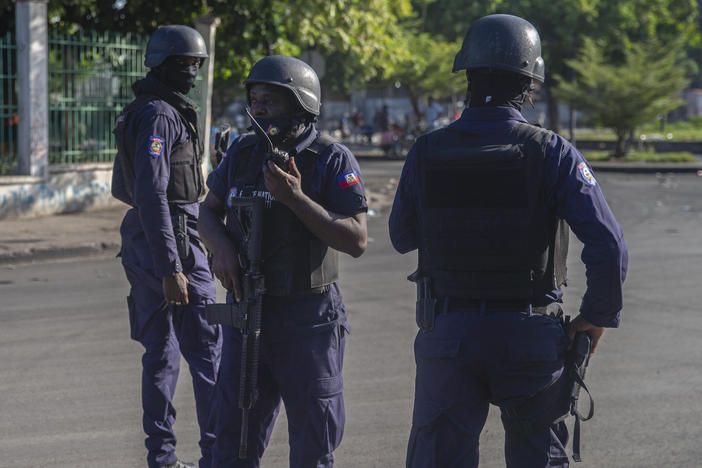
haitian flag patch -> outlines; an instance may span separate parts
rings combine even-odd
[[[149,136],[149,154],[155,158],[159,157],[162,153],[165,140],[164,138],[156,136]]]
[[[352,185],[360,183],[360,181],[355,171],[351,171],[338,176],[337,180],[341,188],[346,188]]]

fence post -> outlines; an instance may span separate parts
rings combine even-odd
[[[18,174],[48,178],[48,73],[47,0],[17,0],[16,9],[17,78],[18,88]]]
[[[206,44],[209,57],[201,70],[202,78],[202,87],[199,122],[203,133],[202,137],[204,145],[203,166],[203,171],[207,174],[209,158],[211,117],[211,106],[213,83],[213,75],[215,56],[215,40],[216,28],[220,23],[220,19],[211,15],[204,15],[194,19],[194,23],[198,31],[203,37]]]

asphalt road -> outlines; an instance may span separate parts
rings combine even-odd
[[[702,459],[702,403],[699,390],[702,386],[700,292],[702,273],[702,177],[691,175],[628,175],[596,174],[622,226],[630,249],[630,270],[625,289],[625,304],[621,329],[608,331],[588,372],[588,384],[596,401],[596,417],[583,425],[583,467],[697,467]],[[104,467],[145,466],[139,391],[141,345],[129,339],[126,305],[127,283],[116,259],[88,260],[0,269],[0,467]],[[367,253],[359,259],[343,258],[341,283],[353,331],[348,340],[344,374],[347,418],[345,437],[335,455],[339,468],[402,467],[411,417],[413,386],[414,290],[405,278],[416,262],[415,254],[401,256],[392,252],[387,235],[387,216],[383,213],[369,219],[370,241]],[[188,461],[197,459],[197,432],[190,380],[184,363],[175,398],[179,455]],[[499,412],[492,409],[481,439],[481,467],[504,467]],[[572,242],[569,260],[570,286],[566,294],[566,310],[576,312],[585,281],[577,242]],[[277,424],[262,466],[269,468],[287,467],[287,429],[282,416]],[[363,162],[364,177],[397,178],[402,162]]]

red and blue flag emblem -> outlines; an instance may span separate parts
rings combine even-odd
[[[355,171],[351,171],[338,176],[337,180],[341,188],[346,188],[353,185],[360,183],[360,181]]]

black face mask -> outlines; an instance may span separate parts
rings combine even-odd
[[[199,65],[185,65],[179,64],[174,61],[167,59],[164,63],[152,70],[157,79],[180,93],[185,94],[193,87],[199,70]]]
[[[504,106],[513,107],[520,110],[533,89],[532,80],[528,77],[513,73],[505,72],[472,72],[469,76],[469,85],[470,107],[495,106]]]
[[[300,127],[303,123],[298,116],[283,115],[269,118],[257,117],[256,120],[263,129],[270,139],[274,147],[279,147],[291,142],[294,138]],[[261,133],[255,125],[253,125],[256,132]]]

